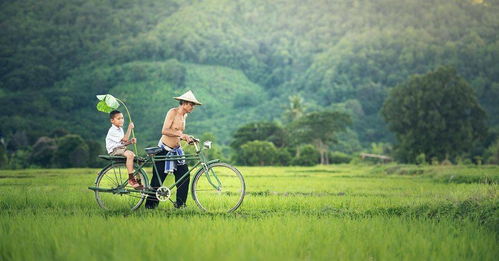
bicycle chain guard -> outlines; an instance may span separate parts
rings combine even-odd
[[[171,194],[171,192],[169,188],[162,186],[163,187],[159,187],[156,191],[156,198],[160,201],[166,201],[170,198]]]

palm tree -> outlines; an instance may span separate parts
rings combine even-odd
[[[292,95],[294,96],[289,96],[289,102],[288,106],[285,107],[284,114],[284,118],[285,122],[291,123],[291,122],[295,121],[301,117],[302,117],[305,112],[306,108],[302,97],[298,95]]]

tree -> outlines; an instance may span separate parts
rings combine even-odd
[[[306,115],[293,123],[291,129],[291,136],[293,137],[295,145],[296,144],[312,143],[320,153],[320,164],[329,164],[328,154],[329,146],[337,142],[336,135],[338,132],[345,131],[347,126],[351,125],[351,120],[348,114],[341,112],[334,112],[324,111],[322,112],[313,112]],[[301,155],[297,155],[298,158]]]
[[[350,155],[340,152],[335,151],[328,154],[331,164],[337,164],[348,163],[352,161],[352,157]]]
[[[55,126],[67,129],[89,139],[100,139],[108,121],[101,115],[96,115],[92,109],[92,94],[113,92],[127,100],[136,113],[135,120],[141,144],[153,145],[165,111],[174,102],[165,98],[188,88],[199,88],[207,106],[200,107],[190,117],[189,126],[197,136],[205,131],[216,132],[220,144],[228,144],[232,133],[241,125],[255,121],[277,119],[284,109],[273,105],[283,103],[289,105],[288,97],[300,93],[311,112],[320,107],[342,106],[353,112],[353,126],[351,131],[364,147],[373,142],[391,142],[392,138],[379,112],[389,89],[416,73],[424,73],[445,61],[452,63],[476,91],[482,105],[490,116],[490,126],[499,126],[499,68],[498,63],[499,51],[496,31],[499,6],[496,0],[473,4],[469,1],[417,1],[403,0],[363,1],[360,9],[357,1],[338,1],[333,8],[320,8],[326,4],[304,4],[300,1],[225,1],[223,7],[217,8],[217,1],[183,1],[169,0],[155,1],[84,1],[51,0],[47,1],[2,1],[2,33],[0,37],[0,134],[8,143],[16,130],[24,130],[29,144],[33,144],[39,137],[49,135]],[[177,19],[186,15],[195,19]],[[26,2],[36,2],[36,8]],[[425,10],[446,10],[432,12]]]
[[[58,129],[54,129],[49,135],[49,137],[56,138],[62,137],[67,135],[70,134],[66,129],[62,128],[56,128]]]
[[[90,140],[86,142],[88,149],[88,167],[102,167],[103,161],[99,160],[98,155],[105,154],[106,154],[104,147],[101,143],[94,141]]]
[[[292,158],[291,154],[288,150],[287,148],[278,148],[276,154],[276,158],[274,163],[277,165],[283,166],[287,166],[291,164]]]
[[[320,162],[320,154],[318,150],[312,145],[311,144],[307,144],[300,147],[299,149],[301,152],[299,156],[294,158],[291,163],[291,165],[308,166],[313,166]]]
[[[486,155],[487,156],[486,159],[488,164],[499,164],[499,138],[496,142],[489,147],[487,148]]]
[[[3,139],[0,139],[0,169],[7,168],[8,162],[8,158],[7,151],[4,145]]]
[[[27,149],[19,149],[14,152],[10,154],[9,161],[9,169],[23,169],[29,167],[29,162],[30,150],[29,148]]]
[[[301,96],[297,95],[293,95],[293,96],[288,97],[289,101],[288,106],[285,107],[284,113],[283,115],[285,122],[292,122],[297,120],[301,117],[302,117],[305,112],[306,108],[304,104],[303,99]]]
[[[36,165],[43,167],[50,167],[52,162],[53,155],[57,148],[55,140],[51,138],[43,136],[39,138],[33,146],[33,150],[30,156],[30,162]]]
[[[66,135],[56,140],[57,145],[57,149],[54,153],[54,159],[53,157],[54,164],[58,167],[68,168],[71,167],[86,167],[88,163],[88,146],[82,138],[78,135]]]
[[[20,149],[25,149],[27,146],[28,148],[28,139],[25,131],[23,130],[17,130],[12,136],[7,144],[7,150],[13,152]]]
[[[239,150],[242,145],[248,142],[257,140],[264,141],[268,141],[273,143],[277,147],[283,147],[286,142],[286,133],[284,129],[280,126],[273,122],[256,122],[247,124],[241,127],[236,131],[234,135],[234,139],[231,144],[231,147],[237,150]]]
[[[382,113],[389,127],[396,135],[398,142],[396,149],[397,158],[405,162],[414,162],[417,156],[424,153],[427,161],[435,157],[442,160],[448,157],[453,158],[469,151],[474,141],[483,137],[486,132],[485,119],[485,112],[480,106],[473,90],[465,80],[458,76],[454,68],[441,67],[424,75],[414,75],[406,82],[394,88],[385,102],[382,109]]]
[[[256,140],[246,143],[241,146],[241,150],[237,157],[238,163],[246,165],[260,165],[258,166],[272,165],[276,159],[277,155],[277,150],[273,143],[266,141],[262,141]]]

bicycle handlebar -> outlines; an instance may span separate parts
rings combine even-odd
[[[192,142],[188,144],[194,145],[196,150],[196,153],[199,153],[201,149],[200,148],[198,145],[199,145],[200,141],[200,139],[195,138],[192,136],[189,137],[192,139]]]

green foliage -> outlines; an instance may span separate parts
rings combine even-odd
[[[418,165],[426,165],[427,163],[426,157],[425,153],[421,153],[416,157],[415,162]]]
[[[432,157],[430,163],[431,161],[431,165],[436,166],[440,164],[439,159],[438,157]]]
[[[293,123],[291,129],[295,144],[306,143],[310,143],[319,140],[323,143],[328,144],[337,142],[336,136],[337,132],[344,131],[349,124],[351,124],[351,120],[348,114],[340,112],[334,112],[324,111],[322,112],[312,112],[301,118]]]
[[[291,161],[291,165],[306,166],[313,166],[320,163],[320,154],[318,150],[312,145],[308,144],[310,145],[304,145],[299,148],[300,152],[300,155],[296,157]]]
[[[346,152],[357,152],[375,142],[393,142],[392,134],[388,132],[379,112],[390,89],[415,74],[421,74],[444,64],[452,65],[472,87],[481,105],[489,113],[488,125],[499,126],[498,45],[495,32],[498,22],[499,5],[497,1],[451,1],[433,0],[421,2],[406,0],[355,1],[345,0],[335,1],[333,9],[330,2],[321,0],[311,3],[295,0],[272,2],[260,0],[250,1],[223,1],[217,0],[195,1],[171,0],[109,1],[49,0],[43,1],[19,0],[2,3],[0,46],[1,65],[0,70],[0,135],[9,143],[16,131],[25,130],[27,143],[19,148],[25,149],[43,136],[48,136],[54,126],[60,126],[87,139],[102,141],[108,121],[94,111],[94,94],[112,93],[125,100],[136,117],[139,147],[154,146],[158,139],[158,133],[167,110],[177,104],[169,99],[191,88],[205,105],[198,107],[188,120],[187,133],[197,135],[208,131],[216,134],[220,144],[228,145],[234,132],[248,122],[282,120],[286,123],[304,111],[343,110],[352,116],[351,133],[334,148]],[[472,157],[482,154],[484,145],[476,144]],[[18,149],[13,142],[7,149],[11,153]]]
[[[359,141],[357,134],[351,128],[347,128],[344,132],[339,132],[337,135],[337,143],[330,146],[331,150],[344,152],[345,153],[349,154],[353,154],[362,150],[362,147]]]
[[[88,149],[88,167],[94,167],[92,168],[102,167],[102,162],[98,157],[98,155],[108,154],[105,150],[105,148],[101,143],[94,141],[90,140],[86,142]]]
[[[9,162],[8,168],[11,169],[23,169],[29,167],[29,162],[31,151],[28,149],[20,149],[18,150],[17,150],[11,154],[10,155],[8,162]]]
[[[97,110],[102,112],[109,113],[114,110],[116,110],[119,106],[119,104],[116,98],[113,96],[109,94],[105,94],[107,95],[97,95],[97,98],[99,101],[96,106]]]
[[[33,144],[32,151],[30,157],[30,163],[42,167],[51,167],[52,161],[54,154],[57,149],[56,140],[48,137],[40,137],[34,145]]]
[[[22,149],[26,149],[29,145],[29,142],[28,137],[25,131],[23,130],[16,130],[14,134],[12,135],[7,143],[7,147],[6,145],[8,151],[14,151]]]
[[[234,135],[234,139],[230,146],[235,150],[235,158],[237,163],[253,165],[258,163],[253,162],[249,163],[242,157],[242,147],[252,141],[267,141],[272,142],[274,146],[282,148],[276,150],[275,160],[275,164],[280,165],[290,165],[292,157],[288,149],[290,145],[294,147],[311,142],[315,143],[316,149],[320,154],[321,164],[329,164],[329,158],[327,154],[328,148],[328,143],[336,142],[335,133],[346,130],[346,126],[350,123],[350,119],[347,114],[338,112],[313,112],[299,118],[287,127],[287,131],[275,123],[263,122],[259,122],[247,124],[237,130]],[[317,163],[309,157],[299,157],[293,161],[295,165],[305,165],[309,166]],[[259,153],[255,148],[251,150],[247,149],[244,153],[247,159],[249,152]]]
[[[289,166],[292,160],[292,156],[290,152],[289,152],[287,148],[278,148],[276,152],[275,162],[275,165],[282,166]]]
[[[487,149],[486,154],[488,157],[487,156],[487,161],[486,163],[490,164],[494,164],[499,165],[499,138],[497,141],[488,148]]]
[[[371,143],[371,148],[370,153],[381,155],[387,155],[391,154],[391,149],[392,151],[391,145],[386,143],[380,142],[378,143]]]
[[[100,143],[93,141],[87,141],[83,143],[83,141],[79,136],[70,134],[62,131],[57,131],[57,133],[66,133],[66,135],[54,138],[46,137],[40,137],[32,147],[29,153],[27,164],[21,165],[17,164],[17,168],[30,166],[34,166],[47,168],[56,166],[63,167],[102,167],[102,162],[98,159],[98,155],[105,154],[104,148]],[[63,154],[63,159],[57,158]],[[64,146],[60,148],[59,146]]]
[[[66,129],[62,128],[57,128],[50,132],[49,137],[53,138],[57,138],[68,135],[69,134],[71,134]]]
[[[251,141],[244,144],[241,147],[240,153],[236,157],[236,162],[239,164],[253,166],[261,166],[272,165],[276,160],[277,155],[278,151],[272,142],[256,140],[255,141]]]
[[[455,70],[446,67],[442,67],[434,71],[421,76],[412,76],[409,81],[394,88],[387,99],[383,108],[383,115],[388,123],[389,128],[396,133],[399,144],[397,146],[397,157],[404,162],[413,162],[419,154],[424,153],[429,159],[438,158],[436,159],[452,158],[469,151],[474,141],[484,136],[485,130],[485,113],[477,101],[475,93],[465,80],[458,76]]]
[[[349,163],[352,161],[352,157],[349,155],[341,152],[335,151],[331,152],[330,152],[328,156],[329,158],[329,162],[332,164],[338,164]]]
[[[351,119],[348,114],[341,112],[334,112],[325,111],[321,112],[312,112],[300,118],[291,124],[291,130],[292,144],[296,144],[313,143],[320,154],[320,164],[329,164],[327,155],[329,146],[337,142],[336,135],[339,132],[343,132],[351,123]]]
[[[138,139],[138,145],[142,147],[155,146],[167,112],[170,108],[178,106],[178,102],[172,98],[180,95],[187,90],[192,90],[203,105],[196,107],[187,119],[186,133],[198,137],[207,132],[214,133],[219,144],[227,144],[233,132],[242,124],[254,117],[258,107],[247,108],[245,112],[241,113],[233,107],[234,98],[243,94],[247,95],[260,93],[259,87],[250,82],[241,72],[221,67],[194,65],[190,64],[182,65],[189,77],[184,82],[184,87],[175,85],[163,76],[164,72],[172,70],[172,66],[178,66],[178,62],[169,61],[163,62],[150,63],[142,62],[136,62],[123,66],[111,68],[106,74],[110,81],[114,74],[119,71],[123,77],[116,79],[116,85],[109,91],[125,102],[134,116],[135,132]],[[98,137],[104,134],[102,131],[109,123],[101,117],[94,120],[99,123],[93,126],[94,131]],[[137,68],[141,68],[144,75],[140,80],[133,82],[127,81],[128,74]],[[213,77],[220,80],[213,81]],[[84,110],[78,113],[84,114]]]
[[[87,166],[89,154],[89,150],[88,146],[82,138],[78,135],[70,134],[57,139],[56,141],[57,145],[57,148],[54,153],[53,163],[56,166],[64,168],[78,167],[82,167]]]
[[[8,156],[6,148],[4,145],[3,141],[0,140],[0,169],[4,169],[8,167]]]
[[[298,95],[288,96],[289,101],[288,105],[284,107],[283,118],[284,118],[284,122],[290,123],[299,119],[300,118],[304,115],[306,110],[306,106],[304,105],[304,101],[302,97]]]
[[[239,128],[234,134],[232,144],[231,142],[231,147],[237,150],[242,147],[242,145],[251,141],[259,140],[272,142],[276,147],[282,147],[286,145],[287,139],[287,134],[283,128],[277,124],[273,122],[256,122],[254,123],[249,123]]]
[[[296,151],[301,149],[295,147],[312,142],[316,145],[315,151],[320,151],[320,164],[329,164],[329,158],[327,154],[329,143],[336,142],[336,133],[345,130],[347,125],[351,122],[347,114],[339,112],[313,112],[299,118],[288,126],[286,130],[275,123],[263,122],[259,122],[247,124],[238,129],[234,135],[234,139],[231,145],[235,152],[235,159],[237,163],[253,165],[258,164],[255,157],[250,163],[244,158],[248,158],[250,152],[259,153],[257,149],[252,149],[246,148],[246,151],[242,152],[244,145],[254,141],[266,141],[271,142],[276,147],[280,147],[276,152],[271,161],[278,165],[288,165],[292,162],[292,157],[289,149]],[[307,156],[301,157],[297,151],[298,158],[293,160],[295,165],[306,165],[308,166],[316,164],[312,156]]]

